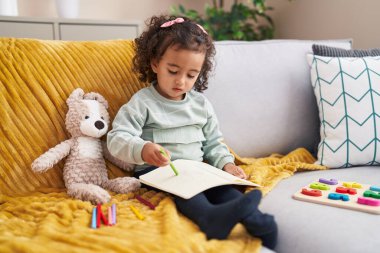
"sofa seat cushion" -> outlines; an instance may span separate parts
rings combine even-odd
[[[321,171],[305,172],[298,172],[292,177],[281,181],[263,200],[260,207],[264,211],[274,214],[278,223],[279,229],[279,238],[276,251],[283,253],[312,253],[325,252],[346,253],[365,252],[371,253],[377,252],[380,247],[380,242],[378,239],[378,230],[380,226],[380,217],[379,215],[324,205],[306,202],[293,199],[292,195],[306,185],[313,181],[323,178],[329,179],[334,178],[339,180],[357,182],[365,184],[379,185],[380,172],[379,167],[371,166],[366,167],[354,167],[343,169],[333,169]]]

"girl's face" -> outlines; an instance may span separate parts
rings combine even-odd
[[[157,80],[158,84],[156,87],[157,91],[164,97],[173,100],[181,100],[184,98],[184,94],[192,89],[201,71],[205,58],[205,53],[183,49],[179,49],[174,46],[168,48],[160,60],[153,60],[151,63],[152,70],[157,74]]]

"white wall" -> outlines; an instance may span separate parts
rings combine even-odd
[[[289,2],[288,0],[268,0],[268,3],[275,8],[272,15],[276,25],[275,38],[298,39],[323,39],[346,38],[353,38],[355,48],[361,48],[380,47],[380,16],[378,13],[380,9],[380,0],[293,0]],[[144,21],[152,15],[161,13],[168,12],[170,6],[181,3],[188,7],[203,11],[205,3],[211,3],[211,0],[80,0],[80,9],[79,18],[90,19],[119,20],[135,20]],[[19,16],[57,17],[54,0],[18,0],[19,12]],[[234,1],[232,0],[225,0],[226,7]]]
[[[170,6],[174,5],[178,5],[179,2],[184,2],[184,5],[191,8],[202,9],[205,1],[191,1],[169,0],[79,0],[80,7],[79,14],[79,18],[88,19],[115,20],[137,20],[144,21],[151,16],[163,13],[169,13]],[[55,0],[18,0],[19,15],[22,16],[45,17],[57,17],[57,15]]]

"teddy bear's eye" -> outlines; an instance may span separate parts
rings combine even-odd
[[[85,119],[89,119],[89,116],[85,116]]]
[[[104,120],[104,117],[102,115],[101,119]]]

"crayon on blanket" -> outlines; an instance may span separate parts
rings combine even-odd
[[[113,221],[112,219],[114,225],[115,223],[116,225],[116,204],[112,204],[112,215]]]
[[[155,207],[152,203],[147,200],[143,198],[139,195],[136,195],[136,199],[140,201],[142,203],[146,205],[151,209],[154,210],[155,208]]]
[[[100,217],[104,224],[107,225],[108,225],[108,222],[104,214],[101,209],[100,207],[98,211],[99,213],[100,211]]]
[[[129,206],[130,208],[136,216],[138,218],[141,220],[143,220],[146,218],[133,206],[131,205]]]
[[[98,225],[96,225],[98,229],[100,226],[100,222],[101,216],[100,218],[101,210],[101,206],[99,203],[97,206],[96,216],[97,214],[96,224]]]
[[[107,208],[108,212],[108,225],[111,226],[113,225],[112,211],[110,206]]]
[[[97,209],[95,206],[92,211],[92,219],[91,228],[96,229],[97,227]]]

